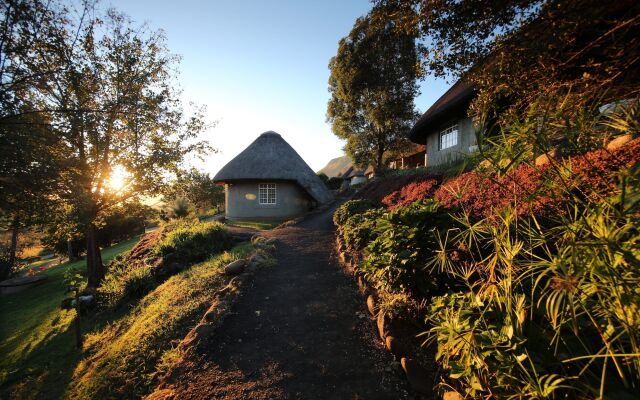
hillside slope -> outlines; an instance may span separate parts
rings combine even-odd
[[[318,173],[322,173],[326,174],[329,178],[336,177],[340,175],[346,171],[353,163],[349,156],[346,155],[341,157],[335,158],[329,161],[325,167],[318,171]]]

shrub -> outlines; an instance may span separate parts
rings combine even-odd
[[[468,287],[465,293],[445,297],[434,302],[429,314],[431,340],[438,342],[438,356],[448,374],[447,385],[456,386],[469,397],[507,397],[514,394],[529,398],[555,397],[590,398],[600,397],[606,392],[620,397],[631,396],[640,381],[640,366],[638,341],[640,300],[640,220],[638,216],[640,200],[637,196],[640,185],[636,179],[635,184],[628,178],[623,186],[629,195],[617,196],[604,203],[576,206],[573,213],[559,216],[554,228],[543,228],[536,222],[516,218],[516,212],[505,212],[497,224],[484,220],[478,222],[464,221],[464,229],[445,243],[439,264]],[[476,262],[472,268],[465,269],[449,256],[462,245],[469,247]]]
[[[232,241],[231,237],[221,224],[214,222],[203,223],[195,221],[182,221],[166,225],[144,236],[128,253],[117,256],[107,267],[107,273],[103,282],[97,292],[100,306],[104,308],[114,308],[128,300],[141,298],[159,284],[182,269],[192,263],[202,261],[231,247]],[[166,258],[162,263],[157,262],[158,255]],[[173,261],[168,261],[170,254]]]
[[[361,213],[374,207],[370,201],[361,199],[359,200],[350,200],[344,203],[339,207],[336,210],[333,215],[333,221],[336,226],[340,226],[344,225],[348,218],[356,214]]]
[[[637,139],[623,148],[612,151],[602,149],[569,158],[562,162],[554,161],[554,164],[537,167],[526,164],[520,164],[506,173],[474,171],[463,174],[442,184],[435,192],[434,197],[446,207],[459,207],[475,219],[492,218],[506,208],[513,208],[519,216],[534,214],[538,218],[546,218],[562,213],[566,213],[572,198],[577,195],[583,202],[589,199],[596,202],[616,192],[616,177],[619,171],[630,167],[640,159],[640,140]],[[388,203],[392,203],[396,200],[390,198]]]
[[[383,198],[382,203],[391,211],[403,206],[406,206],[416,201],[425,199],[433,196],[440,180],[429,177],[422,177],[418,180],[410,183],[404,186],[399,190],[393,192]]]
[[[135,203],[126,203],[109,209],[107,214],[101,217],[97,232],[98,246],[105,247],[130,239],[137,235],[144,233],[147,221],[157,213],[151,207],[133,202]],[[42,240],[42,245],[60,255],[68,255],[68,241],[70,238],[73,255],[77,256],[86,252],[86,236],[77,220],[79,211],[67,205],[56,208],[45,225]]]
[[[617,185],[617,176],[620,171],[630,168],[640,160],[640,139],[637,139],[621,148],[611,151],[605,149],[601,149],[583,154],[570,159],[565,167],[571,175],[570,188],[577,192],[581,198],[590,198],[596,202],[613,194],[618,190]]]
[[[395,175],[376,178],[368,183],[358,191],[354,198],[357,199],[364,199],[368,200],[375,205],[382,205],[383,198],[393,192],[401,190],[402,187],[414,182],[418,182],[429,179],[438,179],[437,177],[418,172],[413,171],[409,174],[399,176]]]
[[[223,225],[217,222],[200,222],[195,220],[177,222],[156,247],[157,254],[164,256],[171,254],[175,254],[180,261],[184,263],[189,263],[202,261],[214,254],[230,249],[233,243],[231,235],[225,230]]]
[[[375,208],[358,214],[355,214],[348,218],[341,228],[342,235],[346,245],[351,250],[360,251],[371,241],[376,237],[375,230],[378,218],[384,215],[384,210]]]
[[[156,285],[152,271],[151,266],[145,265],[143,266],[132,270],[123,277],[124,289],[123,293],[126,298],[139,298],[141,297],[153,289]]]
[[[504,174],[474,171],[466,173],[443,184],[435,192],[434,197],[446,207],[460,208],[475,219],[491,217],[508,207],[513,207],[520,216],[533,213],[539,216],[552,215],[555,211],[560,202],[553,187],[549,185],[549,181],[545,172],[547,168],[536,168],[526,164],[521,165]]]
[[[368,280],[378,287],[391,293],[408,293],[421,298],[427,298],[432,295],[440,293],[447,288],[447,277],[438,273],[428,266],[428,261],[438,249],[438,237],[447,235],[449,230],[455,229],[456,223],[446,209],[441,208],[439,204],[432,200],[423,200],[386,214],[377,221],[376,238],[364,249],[365,257],[362,268]]]

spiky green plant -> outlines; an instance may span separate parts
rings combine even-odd
[[[437,356],[445,371],[443,384],[470,398],[634,398],[640,389],[640,164],[618,171],[614,192],[584,194],[572,181],[571,164],[557,162],[550,170],[549,178],[559,181],[566,211],[541,221],[534,215],[519,216],[511,208],[492,218],[474,220],[464,214],[454,215],[462,228],[454,234],[440,236],[430,264],[463,284],[467,289],[433,299],[427,316],[430,329],[425,336],[438,344]],[[559,133],[565,138],[581,138],[591,146],[598,135],[604,135],[603,124],[596,125],[594,121],[608,121],[606,126],[617,130],[608,134],[637,134],[637,113],[632,106],[611,115],[593,117],[591,126],[582,114],[578,120],[565,119],[548,125],[553,132],[530,131],[536,125],[516,124],[514,135],[529,135],[529,151],[512,139],[494,138],[493,154],[514,161],[526,152],[536,154],[536,134],[551,137]]]

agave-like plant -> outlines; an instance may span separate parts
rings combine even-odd
[[[472,398],[633,398],[640,389],[640,164],[619,171],[614,192],[589,194],[579,191],[572,181],[571,164],[557,162],[550,169],[550,177],[559,182],[559,194],[564,197],[565,212],[541,220],[533,214],[521,215],[516,211],[519,199],[509,208],[496,212],[493,218],[475,219],[462,212],[454,214],[460,230],[443,235],[434,231],[438,244],[428,264],[462,283],[465,289],[457,293],[450,293],[432,300],[427,319],[430,329],[425,334],[427,340],[438,343],[437,356],[445,371],[444,385]],[[638,131],[637,108],[627,107],[617,115],[588,118],[579,112],[575,118],[545,123],[546,136],[579,139],[576,150],[587,149],[594,144],[603,126],[636,135]],[[515,125],[515,129],[493,139],[492,155],[513,160],[526,158],[523,153],[536,154],[536,143],[543,142],[538,128],[526,142],[517,142],[536,125],[525,121]]]

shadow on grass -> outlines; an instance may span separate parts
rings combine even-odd
[[[0,360],[0,398],[22,398],[57,399],[62,397],[76,367],[82,356],[82,351],[75,349],[74,332],[71,328],[75,312],[61,309],[60,304],[65,297],[64,274],[66,270],[73,267],[84,270],[84,261],[78,261],[53,267],[43,272],[49,280],[44,284],[15,293],[4,295],[0,300],[0,352],[3,356]],[[88,333],[100,329],[106,324],[122,316],[127,310],[117,310],[113,313],[97,315],[83,320],[83,332]],[[103,250],[103,259],[106,264],[118,254],[129,250],[140,238],[136,237],[130,240]]]

